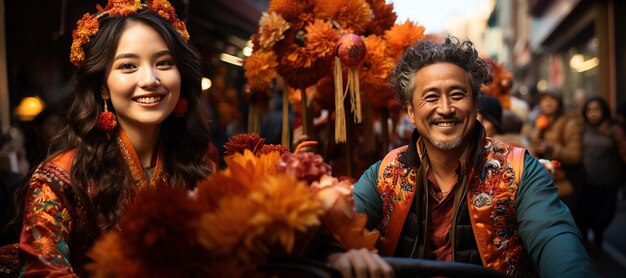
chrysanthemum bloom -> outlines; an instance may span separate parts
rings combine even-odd
[[[372,11],[368,3],[364,0],[318,0],[315,7],[315,13],[318,18],[330,18],[337,22],[343,29],[350,28],[356,33],[359,34],[363,32],[370,22],[373,16]]]
[[[317,181],[324,175],[331,175],[331,166],[325,163],[320,155],[308,152],[303,152],[295,154],[287,153],[282,155],[280,161],[277,166],[279,170],[296,177],[300,180],[304,180],[310,183]]]
[[[250,188],[253,188],[259,185],[265,175],[273,175],[278,172],[276,164],[280,159],[279,153],[273,152],[256,156],[250,150],[245,150],[243,154],[238,153],[232,156],[224,158],[228,168],[224,172],[224,174],[233,177],[237,179]]]
[[[318,19],[315,19],[313,23],[306,26],[305,28],[307,41],[306,48],[311,54],[319,59],[327,58],[333,55],[336,46],[336,42],[339,36],[339,31],[333,27],[330,22]]]
[[[277,71],[276,69],[278,65],[277,58],[273,51],[257,51],[244,60],[244,64],[245,76],[251,89],[256,90],[262,90],[269,87],[270,82],[277,76]]]
[[[256,155],[259,156],[264,154],[268,154],[272,152],[276,152],[281,155],[285,153],[289,152],[289,150],[286,146],[278,144],[279,145],[270,144],[266,144],[268,145],[264,145],[262,149],[257,152]]]
[[[384,31],[390,29],[394,24],[397,18],[397,15],[393,9],[393,3],[388,3],[384,0],[368,0],[367,2],[369,3],[373,13],[374,17],[370,22],[367,28],[365,33],[375,34],[380,36],[384,35]]]
[[[293,250],[296,240],[296,236],[298,232],[303,233],[307,232],[310,228],[318,227],[320,223],[319,218],[323,211],[319,200],[314,199],[307,184],[298,180],[294,177],[289,175],[266,176],[260,188],[250,193],[249,199],[257,205],[258,212],[252,219],[253,226],[261,227],[265,227],[263,234],[268,247],[273,247],[278,242],[288,254]]]
[[[388,47],[392,57],[399,59],[402,54],[406,48],[416,43],[416,41],[423,38],[425,29],[423,26],[414,23],[407,19],[403,24],[396,24],[390,29],[385,32],[385,40],[387,41]]]
[[[285,31],[290,28],[290,24],[281,16],[274,12],[264,12],[259,22],[258,39],[261,47],[267,50],[271,48],[277,42],[283,39]]]
[[[249,134],[242,134],[230,137],[228,141],[224,146],[225,150],[224,154],[227,156],[233,155],[237,153],[243,154],[246,149],[252,151],[250,152],[255,153],[261,149],[264,145],[265,139],[260,137],[258,134],[251,133]]]

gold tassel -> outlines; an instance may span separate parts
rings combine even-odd
[[[350,67],[348,71],[348,87],[350,92],[351,106],[351,111],[354,115],[354,123],[362,123],[362,111],[360,97],[359,75],[359,71],[358,67]]]
[[[335,57],[335,70],[334,74],[335,92],[335,108],[336,106],[335,115],[335,142],[338,143],[346,142],[346,125],[344,105],[343,79],[341,65],[341,63],[338,57]]]
[[[290,149],[290,137],[289,122],[288,105],[289,101],[288,94],[289,89],[287,85],[285,84],[283,88],[282,102],[282,132],[281,141],[282,145]]]

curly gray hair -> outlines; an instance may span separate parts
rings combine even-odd
[[[467,73],[469,77],[474,101],[476,103],[480,88],[482,84],[489,84],[491,81],[491,76],[488,70],[488,65],[484,60],[480,58],[477,51],[471,41],[467,40],[460,42],[456,37],[450,36],[442,43],[438,43],[426,40],[421,40],[407,49],[393,71],[390,75],[390,80],[391,86],[395,93],[396,97],[404,109],[412,100],[412,95],[415,88],[415,83],[416,73],[421,69],[427,66],[438,63],[452,63],[464,69]]]

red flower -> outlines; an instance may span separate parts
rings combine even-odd
[[[258,157],[258,155],[267,154],[273,152],[277,152],[281,155],[282,155],[289,152],[289,149],[283,145],[279,145],[269,144],[268,145],[264,145],[257,153],[255,153]]]
[[[225,156],[229,156],[234,154],[239,153],[243,154],[245,149],[247,149],[256,154],[259,151],[264,147],[265,139],[261,138],[258,134],[250,133],[248,134],[242,134],[235,136],[229,138],[228,142],[224,145],[225,151]]]

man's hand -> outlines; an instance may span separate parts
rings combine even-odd
[[[353,249],[346,252],[334,253],[329,256],[328,260],[331,265],[336,268],[342,273],[342,277],[348,277],[365,278],[369,277],[373,278],[380,277],[390,278],[394,276],[393,269],[377,254],[363,248],[364,249]]]

